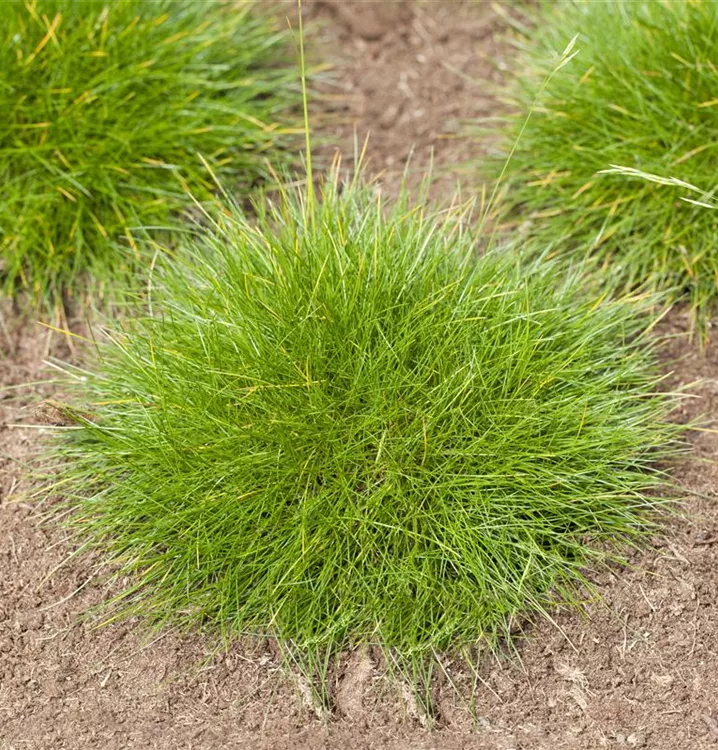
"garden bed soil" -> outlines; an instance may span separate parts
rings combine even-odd
[[[685,503],[685,518],[676,518],[654,551],[634,556],[635,567],[603,574],[597,580],[605,601],[586,605],[585,617],[576,612],[556,612],[555,621],[529,628],[514,660],[486,658],[475,691],[475,716],[456,698],[446,679],[435,689],[436,723],[432,733],[411,694],[383,678],[372,653],[347,654],[333,682],[334,715],[322,716],[303,681],[281,666],[275,646],[267,642],[234,644],[228,651],[214,650],[208,635],[150,634],[134,621],[101,626],[80,616],[108,595],[87,558],[66,559],[71,546],[60,529],[38,525],[37,508],[21,498],[31,485],[21,478],[26,461],[53,420],[52,410],[32,405],[39,395],[52,393],[52,385],[15,391],[9,387],[49,377],[46,356],[73,357],[69,339],[37,324],[22,321],[6,307],[0,324],[0,500],[0,750],[60,750],[141,748],[283,750],[345,749],[406,750],[650,748],[654,750],[718,748],[718,432],[693,432],[692,457],[672,467]],[[307,11],[324,22],[323,45],[338,58],[337,82],[326,90],[322,133],[351,149],[355,128],[360,138],[371,129],[370,166],[393,191],[411,146],[415,146],[414,170],[424,168],[434,147],[436,165],[451,178],[456,163],[479,155],[485,146],[456,138],[459,121],[495,112],[487,80],[495,80],[506,48],[497,41],[498,18],[490,5],[436,1],[424,3],[315,3]],[[701,380],[678,418],[704,413],[718,422],[718,342],[702,353],[686,339],[686,319],[679,310],[669,316],[664,330],[676,335],[664,357],[672,386]],[[465,685],[470,674],[457,666],[448,670],[452,680]]]

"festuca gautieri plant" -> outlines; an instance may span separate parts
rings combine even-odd
[[[227,634],[264,634],[316,654],[366,642],[402,657],[417,659],[502,638],[522,616],[540,616],[555,602],[578,602],[586,571],[617,555],[621,543],[637,543],[665,496],[656,462],[673,454],[676,429],[664,421],[675,397],[660,392],[654,340],[644,311],[650,300],[586,298],[576,275],[550,262],[525,262],[510,252],[489,252],[479,258],[466,214],[457,209],[433,214],[403,195],[389,206],[376,186],[340,180],[335,169],[315,194],[305,187],[289,189],[250,220],[235,206],[207,214],[175,250],[171,262],[160,253],[146,301],[125,324],[110,324],[89,368],[65,367],[77,391],[63,410],[70,423],[55,442],[62,464],[52,491],[64,494],[76,532],[126,588],[112,604],[119,614],[143,616],[153,624],[212,625]]]
[[[506,152],[516,146],[507,173],[504,205],[511,219],[540,240],[539,246],[551,241],[560,255],[592,253],[603,271],[630,288],[648,281],[655,289],[670,290],[676,298],[686,296],[703,332],[718,300],[718,212],[712,208],[718,165],[718,68],[718,4],[699,0],[688,2],[638,1],[574,2],[541,3],[538,13],[528,16],[528,26],[517,27],[515,77],[507,92],[517,117],[509,119],[502,132]],[[577,32],[576,56],[551,78],[537,99],[552,60]],[[533,107],[530,121],[516,144],[527,111]],[[497,161],[497,172],[504,164],[503,157]]]
[[[106,281],[144,263],[135,236],[138,228],[167,228],[190,203],[188,189],[200,201],[209,197],[214,187],[202,159],[229,185],[244,190],[266,176],[265,159],[269,151],[281,164],[282,152],[274,148],[291,127],[289,110],[299,103],[291,44],[263,10],[248,2],[196,2],[184,0],[4,0],[0,5],[0,173],[3,187],[0,203],[0,280],[6,293],[29,292],[34,299],[57,300],[59,292],[78,293],[77,276],[102,288]]]

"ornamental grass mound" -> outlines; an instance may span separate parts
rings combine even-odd
[[[61,293],[79,294],[78,275],[83,274],[82,284],[101,287],[117,273],[135,270],[145,262],[133,235],[138,227],[157,228],[175,224],[176,214],[191,205],[187,189],[200,201],[209,197],[214,186],[202,159],[230,185],[249,187],[265,174],[265,152],[278,142],[290,107],[299,101],[291,52],[286,58],[285,37],[252,3],[198,2],[186,0],[2,0],[0,14],[0,174],[4,190],[0,202],[0,286],[6,293],[29,292],[33,298],[56,301]]]
[[[554,241],[558,254],[593,253],[606,273],[630,288],[647,280],[653,287],[687,298],[703,331],[718,308],[718,212],[692,202],[714,205],[718,159],[718,100],[716,96],[718,45],[718,4],[709,1],[667,2],[660,0],[585,2],[541,3],[538,15],[528,15],[528,25],[519,27],[516,77],[508,92],[517,114],[502,131],[506,151],[517,145],[509,169],[505,206],[522,222],[530,218],[530,232],[542,242]],[[577,32],[576,55],[542,87],[556,55]],[[530,121],[516,144],[526,113],[536,103]],[[497,161],[497,173],[503,165],[503,158]]]
[[[78,392],[63,410],[73,424],[58,436],[63,466],[56,487],[67,497],[78,538],[100,555],[125,591],[111,603],[119,615],[141,615],[154,624],[209,625],[229,634],[263,634],[306,649],[333,649],[366,642],[415,658],[503,637],[522,616],[541,615],[552,603],[578,601],[586,572],[616,555],[621,543],[635,543],[655,519],[663,478],[654,463],[672,453],[676,429],[664,421],[674,397],[658,392],[655,353],[642,300],[586,298],[575,275],[551,263],[526,263],[510,252],[479,255],[464,212],[430,213],[404,196],[389,206],[374,185],[340,181],[335,171],[315,195],[304,188],[286,191],[250,222],[236,206],[208,214],[167,263],[160,256],[145,309],[139,303],[131,322],[111,325],[90,369],[68,368]]]

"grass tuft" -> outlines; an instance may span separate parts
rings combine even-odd
[[[711,2],[624,1],[588,2],[572,1],[541,4],[539,13],[517,28],[517,75],[508,93],[518,114],[502,130],[504,150],[510,151],[555,57],[577,32],[576,57],[548,82],[514,151],[508,175],[504,205],[542,243],[553,242],[560,254],[593,254],[603,269],[628,288],[648,282],[656,289],[670,290],[676,298],[687,296],[702,330],[718,308],[718,214],[714,209],[718,158],[718,104],[715,88],[718,47],[718,4]],[[503,157],[496,162],[497,173],[504,163]]]
[[[337,170],[319,187],[313,211],[308,210],[306,187],[288,191],[250,222],[236,206],[208,216],[177,252],[173,264],[160,258],[153,279],[151,316],[139,312],[132,322],[111,325],[90,370],[67,367],[78,393],[64,411],[72,423],[57,444],[64,465],[56,485],[73,509],[73,525],[87,547],[97,547],[125,590],[112,604],[121,615],[141,614],[154,623],[211,624],[229,634],[269,634],[312,652],[365,642],[377,643],[402,658],[421,658],[508,635],[516,618],[543,613],[552,602],[576,602],[585,572],[615,554],[618,544],[638,540],[661,501],[662,476],[653,465],[672,453],[676,429],[663,421],[675,397],[656,392],[659,377],[641,300],[586,299],[578,277],[549,262],[525,264],[508,253],[477,256],[465,212],[428,213],[404,196],[389,207],[376,189],[361,182],[340,183]]]
[[[0,204],[0,284],[8,294],[27,291],[37,300],[56,301],[63,292],[71,293],[78,274],[100,288],[110,279],[145,262],[133,234],[138,227],[167,228],[189,204],[188,189],[201,201],[210,196],[214,184],[201,158],[229,185],[247,188],[266,175],[265,153],[287,135],[288,108],[300,104],[291,49],[285,31],[277,31],[265,14],[250,3],[165,0],[6,0],[0,5],[0,169],[4,192]]]

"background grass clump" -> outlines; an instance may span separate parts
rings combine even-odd
[[[323,186],[319,203],[299,188],[250,223],[237,209],[226,210],[186,239],[173,264],[160,261],[153,277],[149,315],[139,312],[132,322],[112,327],[90,370],[68,369],[79,388],[72,405],[63,408],[75,425],[61,434],[62,473],[57,487],[69,500],[76,529],[127,586],[114,604],[124,614],[143,614],[156,623],[212,623],[228,633],[270,633],[306,649],[332,648],[368,640],[413,658],[506,635],[518,616],[540,613],[554,600],[573,600],[585,568],[605,559],[616,542],[638,536],[660,499],[647,491],[662,482],[652,463],[672,452],[674,429],[663,421],[673,397],[656,393],[657,372],[639,301],[585,299],[576,278],[550,263],[524,265],[509,254],[478,255],[459,212],[433,216],[403,197],[390,209],[373,187],[340,183],[335,175]]]
[[[686,202],[684,197],[712,204],[718,170],[718,101],[716,97],[718,46],[718,4],[709,1],[665,2],[661,0],[588,2],[572,1],[542,4],[540,13],[527,19],[527,27],[519,27],[516,78],[509,92],[518,114],[502,132],[507,152],[515,143],[524,119],[556,57],[576,32],[578,55],[554,75],[539,98],[530,121],[518,143],[508,171],[505,206],[513,210],[517,223],[530,219],[530,231],[542,241],[556,242],[558,252],[582,253],[588,249],[619,282],[631,286],[647,280],[657,288],[673,290],[675,296],[687,295],[701,325],[715,311],[718,297],[718,211]],[[613,175],[599,173],[620,166]]]
[[[196,2],[189,0],[4,0],[0,6],[0,175],[4,187],[0,204],[0,282],[6,292],[29,291],[34,297],[55,299],[82,273],[96,285],[140,262],[133,231],[138,227],[168,227],[176,213],[189,204],[186,187],[201,201],[211,193],[212,185],[200,155],[230,184],[248,188],[264,174],[264,153],[279,139],[289,107],[297,103],[291,47],[287,58],[285,34],[250,3]]]

